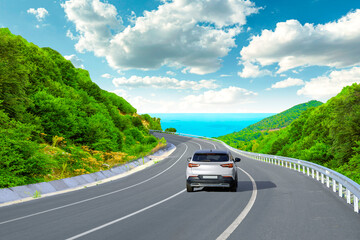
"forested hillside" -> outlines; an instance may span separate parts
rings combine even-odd
[[[149,133],[148,129],[161,129],[160,119],[153,118],[148,115],[138,115],[135,108],[122,98],[113,93],[102,90],[96,84],[91,81],[89,74],[86,70],[75,68],[70,61],[66,60],[55,50],[48,48],[40,48],[19,36],[14,36],[8,29],[4,28],[0,30],[0,176],[0,188],[32,183],[98,171],[148,153],[158,145],[158,140]]]
[[[285,129],[271,133],[256,140],[256,146],[252,150],[257,152],[290,157],[311,161],[331,168],[347,176],[360,183],[360,84],[354,84],[351,86],[345,87],[341,93],[331,99],[325,104],[307,111]]]
[[[278,114],[271,116],[260,121],[245,128],[238,132],[233,133],[218,137],[221,140],[234,147],[248,151],[252,151],[255,143],[256,146],[256,139],[266,135],[270,132],[279,130],[286,127],[293,121],[299,117],[302,113],[311,108],[319,106],[324,103],[317,101],[312,100],[306,103],[300,104],[293,107]]]

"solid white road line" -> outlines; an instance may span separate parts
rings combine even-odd
[[[79,238],[96,231],[111,225],[126,219],[130,217],[145,211],[156,206],[169,200],[176,197],[177,196],[186,191],[186,189],[184,189],[179,192],[167,198],[160,201],[149,206],[132,213],[125,216],[112,221],[87,231],[67,239],[65,240],[73,240]]]
[[[214,149],[217,149],[216,145],[214,144],[209,140],[197,139],[198,140],[199,140],[208,144],[210,144],[214,146]],[[192,141],[190,141],[190,142],[198,144],[200,147],[200,151],[202,149],[201,145],[199,143]],[[194,137],[193,140],[195,139]]]
[[[249,201],[246,206],[236,219],[234,221],[216,240],[224,240],[228,238],[241,223],[245,218],[253,206],[255,202],[257,194],[257,187],[255,182],[251,175],[244,170],[238,167],[238,169],[239,169],[245,173],[250,179],[252,183],[253,189],[252,194]]]
[[[95,197],[90,198],[76,202],[58,207],[39,212],[20,217],[1,222],[0,221],[0,225],[12,222],[23,219],[42,214],[61,209],[79,204],[86,202],[103,197],[120,192],[134,187],[149,181],[157,177],[167,171],[171,168],[183,157],[186,152],[188,148],[188,146],[184,143],[186,147],[185,151],[182,154],[173,164],[166,169],[159,173],[148,179],[133,185],[126,187],[122,189],[116,190],[105,194],[99,195]]]
[[[199,146],[200,150],[202,150],[202,146],[198,143],[194,141],[189,141],[189,142],[197,144]]]
[[[205,141],[207,143],[212,144],[214,147],[214,149],[217,149],[216,145],[214,143],[213,144],[211,140],[202,140]]]

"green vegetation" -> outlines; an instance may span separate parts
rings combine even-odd
[[[333,169],[360,183],[360,84],[354,84],[344,88],[340,93],[321,106],[307,111],[286,128],[280,131],[272,133],[257,141],[257,147],[252,150],[258,152],[291,157],[311,161]]]
[[[307,110],[321,105],[322,103],[318,101],[309,101],[309,102],[297,105],[287,110],[275,115],[271,116],[260,121],[245,128],[238,132],[218,137],[219,140],[221,140],[234,147],[248,151],[252,151],[254,146],[256,147],[256,139],[263,137],[269,134],[270,132],[277,131],[289,125],[293,121],[298,118],[301,114]]]
[[[332,98],[326,103],[318,107],[309,109],[285,128],[278,131],[269,132],[267,135],[263,134],[258,138],[251,141],[251,151],[268,154],[277,155],[306,160],[325,166],[341,173],[359,183],[360,183],[360,84],[354,84],[345,88],[337,96]]]
[[[170,132],[174,133],[178,131],[174,128],[168,128],[164,130],[166,131],[164,132]]]
[[[36,190],[33,195],[33,198],[40,198],[41,196],[41,192]]]
[[[148,129],[161,130],[160,119],[151,117],[147,114],[138,115],[133,107],[121,97],[101,89],[91,81],[89,73],[85,70],[75,68],[70,61],[66,60],[57,52],[49,48],[40,48],[19,36],[14,36],[7,28],[1,28],[0,33],[0,179],[0,188],[8,187],[62,178],[102,170],[131,160],[139,156],[143,156],[161,144],[154,136],[150,135]]]

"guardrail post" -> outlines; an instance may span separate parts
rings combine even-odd
[[[309,167],[307,167],[307,174],[309,177],[310,174]]]
[[[333,178],[332,182],[333,184],[333,192],[336,192],[336,182]]]
[[[326,176],[326,184],[329,189],[330,185],[329,176]]]
[[[359,205],[359,200],[357,196],[354,195],[354,211],[357,213],[359,213],[359,206],[358,203]]]
[[[324,175],[325,174],[321,173],[321,183],[324,184]]]
[[[349,190],[347,189],[346,188],[346,193],[347,203],[350,204],[351,204],[351,194]]]
[[[298,164],[298,172],[300,172],[300,164]]]
[[[312,170],[312,178],[316,178],[315,177],[314,169],[310,169]]]
[[[341,197],[342,199],[343,195],[343,190],[342,185],[343,184],[339,183],[339,197]]]
[[[303,172],[304,175],[305,173],[305,166],[302,166]]]
[[[284,162],[286,163],[286,168],[288,168],[288,162]]]
[[[320,172],[316,171],[316,180],[319,181],[319,173]]]

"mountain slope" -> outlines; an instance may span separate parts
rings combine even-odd
[[[89,74],[86,70],[76,68],[56,51],[49,48],[40,48],[19,36],[15,36],[8,29],[4,28],[0,30],[0,173],[1,177],[0,187],[6,187],[54,179],[96,171],[126,161],[148,152],[158,144],[158,140],[149,133],[148,129],[161,129],[160,119],[152,118],[148,115],[138,115],[135,108],[122,98],[113,93],[102,90],[96,84],[91,81]]]
[[[360,84],[354,84],[345,88],[339,94],[331,99],[326,103],[316,108],[307,111],[285,129],[271,133],[267,136],[258,139],[253,151],[296,158],[311,161],[331,168],[347,176],[360,183]]]
[[[221,140],[231,145],[231,146],[251,151],[253,146],[252,141],[264,135],[268,135],[268,131],[275,131],[285,127],[289,125],[293,121],[299,117],[302,113],[311,108],[319,106],[323,103],[314,100],[306,103],[300,104],[293,107],[278,114],[271,116],[260,121],[245,128],[238,132],[233,133],[218,137]]]

